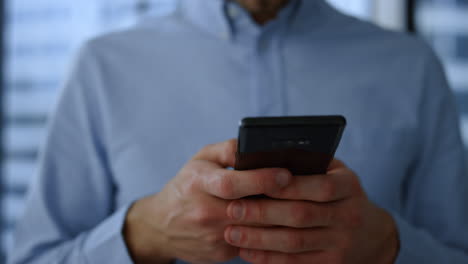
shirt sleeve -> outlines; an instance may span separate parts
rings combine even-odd
[[[421,82],[422,91],[419,106],[418,121],[419,125],[417,140],[418,149],[413,167],[410,170],[404,188],[404,211],[399,213],[391,212],[398,226],[400,238],[400,251],[396,263],[401,264],[424,263],[428,264],[439,263],[464,264],[468,263],[468,199],[468,176],[464,154],[463,144],[461,140],[458,117],[453,96],[449,88],[441,64],[431,50],[424,59]]]
[[[9,259],[9,263],[28,263],[32,264],[47,263],[132,263],[123,239],[122,230],[128,206],[117,208],[115,202],[116,190],[106,153],[106,121],[103,117],[104,109],[100,99],[103,95],[99,61],[97,55],[93,54],[92,44],[88,44],[82,49],[63,91],[51,121],[46,143],[41,155],[41,163],[38,177],[29,194],[24,215],[16,225],[14,249]]]

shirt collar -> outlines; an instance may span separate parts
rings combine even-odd
[[[268,30],[280,27],[281,26],[288,25],[294,17],[300,2],[300,0],[293,0],[288,3],[288,5],[282,8],[275,19],[269,22],[262,26],[257,24],[252,18],[250,14],[244,9],[235,2],[233,1],[226,1],[225,9],[227,18],[231,26],[231,34],[234,36],[240,34],[244,34],[257,35],[261,32],[268,29]]]
[[[180,0],[180,6],[181,10],[184,17],[189,20],[189,22],[194,24],[200,28],[222,38],[228,39],[230,35],[230,27],[229,22],[226,18],[225,8],[225,4],[224,0]]]
[[[204,30],[224,39],[230,39],[235,34],[242,30],[248,30],[254,32],[262,28],[255,24],[244,10],[235,3],[229,0],[181,0],[181,9],[183,14],[189,21]],[[269,22],[266,26],[277,24],[289,23],[294,20],[300,23],[314,23],[320,21],[328,7],[324,0],[292,0],[279,14],[275,21]]]

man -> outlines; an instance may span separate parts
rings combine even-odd
[[[81,53],[61,99],[51,126],[38,182],[33,188],[23,220],[18,223],[16,247],[10,263],[168,263],[173,262],[209,263],[220,262],[243,263],[468,263],[468,212],[464,207],[468,201],[468,182],[453,102],[440,66],[430,49],[412,37],[387,31],[338,13],[323,1],[278,0],[260,1],[184,0],[177,11],[167,17],[151,19],[128,31],[110,34],[89,42]],[[341,114],[346,116],[349,124],[337,155],[343,162],[334,159],[327,174],[296,177],[281,167],[241,172],[230,170],[234,162],[235,140],[224,141],[237,133],[237,122],[244,116]],[[241,198],[256,194],[265,194],[278,199],[249,200]]]

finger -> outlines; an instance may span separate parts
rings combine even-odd
[[[237,139],[232,139],[220,143],[212,144],[208,145],[201,149],[191,160],[205,160],[213,162],[225,168],[228,167],[234,167],[235,163],[236,156],[235,154],[237,150]]]
[[[342,161],[337,159],[333,159],[331,162],[327,171],[330,171],[342,168],[346,168],[347,166]]]
[[[316,202],[332,202],[342,200],[353,196],[361,192],[361,188],[359,180],[355,174],[348,169],[335,169],[327,174],[304,176],[299,176],[293,177],[292,182],[286,187],[275,193],[267,193],[268,196],[279,199],[300,200],[304,200]]]
[[[265,199],[261,200],[251,199],[240,200],[232,201],[227,208],[227,214],[234,222],[242,225],[246,225],[281,226],[299,228],[326,227],[339,224],[335,217],[337,214],[337,207],[331,203],[316,203],[301,201],[277,200]]]
[[[239,254],[240,258],[244,260],[249,263],[256,264],[264,263],[275,264],[298,263],[316,264],[323,263],[340,263],[337,261],[330,261],[334,258],[330,258],[328,252],[320,251],[315,251],[303,253],[291,254],[284,253],[271,251],[266,251],[250,249],[240,249]]]
[[[226,217],[226,208],[228,204],[225,200],[221,199],[217,199],[210,196],[199,196],[200,201],[195,204],[191,204],[189,212],[186,213],[187,219],[192,226],[196,226],[202,228],[212,228],[216,226],[220,227],[224,227],[227,225],[232,224],[232,220]],[[179,208],[174,208],[174,214],[178,213]]]
[[[204,177],[202,177],[202,188],[208,193],[214,196],[224,199],[237,199],[249,196],[262,194],[270,192],[276,192],[288,185],[292,179],[291,173],[285,169],[274,168],[268,169],[261,169],[245,171],[239,171],[223,169],[217,169],[211,170],[211,174]]]
[[[261,250],[272,251],[287,253],[298,253],[332,248],[334,239],[333,233],[327,228],[305,229],[283,228],[270,228],[239,226],[229,226],[225,231],[225,238],[228,243],[236,247]]]

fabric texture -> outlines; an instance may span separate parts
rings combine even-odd
[[[262,27],[255,24],[246,12],[234,3],[217,0],[182,0],[177,10],[165,16],[149,18],[133,28],[99,37],[90,41],[82,48],[68,79],[50,125],[50,131],[42,155],[39,176],[32,188],[24,217],[17,223],[15,248],[8,263],[123,263],[132,263],[121,234],[128,205],[142,197],[159,192],[193,154],[205,145],[237,137],[238,121],[247,116],[320,115],[340,114],[347,118],[348,125],[336,155],[357,173],[371,200],[391,213],[397,221],[401,243],[397,264],[427,263],[468,264],[468,227],[468,177],[453,99],[440,64],[431,49],[413,36],[383,30],[373,25],[339,13],[323,1],[292,1],[275,20]],[[229,263],[244,263],[239,258]]]

